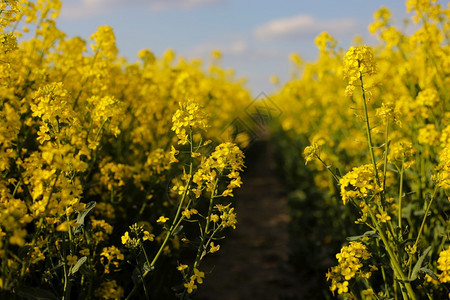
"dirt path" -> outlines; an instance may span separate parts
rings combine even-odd
[[[238,219],[238,227],[229,233],[222,244],[218,255],[211,255],[205,258],[202,269],[206,271],[215,268],[211,274],[207,274],[205,283],[199,287],[199,292],[192,298],[202,300],[242,300],[246,299],[271,300],[286,300],[303,299],[306,292],[305,288],[301,286],[301,280],[288,262],[289,254],[289,240],[288,225],[290,220],[285,191],[273,172],[273,160],[270,149],[267,148],[267,142],[260,145],[258,143],[252,150],[252,161],[247,161],[247,170],[243,179],[244,184],[240,190],[235,196],[238,202],[236,208]]]

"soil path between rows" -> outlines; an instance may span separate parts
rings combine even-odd
[[[207,256],[202,264],[201,269],[206,272],[205,283],[199,286],[199,291],[192,299],[205,300],[245,300],[249,299],[268,300],[284,300],[305,299],[306,289],[302,284],[300,277],[289,263],[289,232],[288,228],[290,220],[286,195],[286,191],[274,173],[274,162],[273,154],[267,142],[262,142],[252,146],[247,154],[247,169],[243,176],[243,187],[235,193],[238,222],[237,228],[228,233],[225,240],[220,242],[221,248],[217,254]],[[209,275],[208,270],[213,270]]]

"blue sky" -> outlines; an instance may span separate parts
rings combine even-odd
[[[288,0],[273,1],[265,0],[254,1],[248,0],[63,0],[62,12],[57,22],[58,26],[70,36],[80,36],[86,39],[101,25],[111,25],[114,29],[120,54],[131,61],[136,61],[138,51],[147,48],[159,56],[168,48],[175,50],[177,54],[189,58],[202,58],[207,61],[212,50],[219,49],[223,52],[222,67],[233,68],[237,76],[248,78],[247,86],[255,96],[261,92],[270,93],[275,89],[269,82],[270,75],[277,75],[284,81],[288,80],[290,72],[288,55],[294,51],[307,60],[315,59],[317,52],[313,40],[321,31],[327,31],[336,38],[345,50],[349,47],[354,36],[360,34],[369,45],[377,41],[370,36],[367,29],[373,18],[373,13],[383,5],[389,7],[395,18],[399,22],[407,16],[404,1],[372,0],[361,1],[355,0],[318,0],[314,1]]]

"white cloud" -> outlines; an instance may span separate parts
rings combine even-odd
[[[202,6],[219,3],[227,0],[82,0],[80,1],[71,1],[63,4],[61,14],[62,17],[68,19],[85,19],[90,17],[102,15],[106,14],[114,8],[121,6],[123,7],[128,6],[140,7],[154,12],[158,12],[166,10],[180,10],[193,9]]]
[[[170,9],[192,9],[196,7],[222,2],[224,0],[149,0],[151,1],[147,1],[149,8],[153,11],[160,11]]]
[[[68,2],[63,2],[61,12],[61,17],[65,19],[75,20],[85,19],[97,16],[106,14],[112,9],[114,5],[120,3],[120,0],[83,0],[74,4],[74,1]]]
[[[83,0],[82,3],[83,4],[88,7],[98,7],[104,5],[108,3],[111,4],[115,4],[121,1],[115,0]]]
[[[317,34],[323,31],[327,31],[331,34],[339,34],[356,31],[357,23],[355,20],[351,19],[320,20],[310,15],[298,15],[296,16],[272,20],[255,28],[253,33],[256,39],[263,41],[270,41],[286,39],[299,39],[303,37]]]

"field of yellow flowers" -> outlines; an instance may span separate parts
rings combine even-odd
[[[230,72],[223,70],[213,63],[206,72],[201,61],[187,61],[170,51],[158,58],[148,50],[140,51],[138,63],[131,63],[119,57],[112,28],[103,25],[86,41],[78,37],[69,39],[57,27],[55,21],[61,5],[61,1],[2,1],[0,8],[1,33],[0,56],[0,170],[2,175],[0,179],[0,288],[2,297],[59,299],[124,298],[133,299],[137,294],[149,298],[186,298],[202,284],[205,275],[199,266],[204,256],[219,250],[224,228],[235,228],[237,220],[229,197],[242,184],[240,174],[244,169],[243,153],[231,140],[212,138],[226,135],[222,131],[242,106],[251,102],[249,94]],[[20,40],[21,33],[28,33],[33,38]],[[220,59],[220,53],[215,53],[215,60]]]
[[[319,52],[318,61],[304,64],[298,54],[292,54],[291,59],[299,73],[276,94],[272,97],[283,110],[283,118],[273,126],[273,139],[278,148],[280,167],[284,173],[286,183],[293,189],[290,200],[294,213],[293,232],[300,265],[310,264],[309,268],[316,271],[325,257],[330,257],[330,251],[337,252],[334,265],[325,273],[329,288],[333,295],[346,299],[445,299],[449,297],[450,265],[449,233],[450,193],[450,49],[448,45],[450,37],[450,9],[430,1],[410,1],[405,2],[412,16],[410,21],[415,30],[413,34],[407,35],[392,25],[392,17],[388,8],[382,8],[374,14],[374,21],[368,29],[379,38],[379,44],[372,48],[357,42],[346,51],[338,48],[336,39],[324,32],[315,39]],[[304,161],[298,160],[303,150]],[[306,162],[308,170],[302,165]]]
[[[113,29],[107,26],[100,27],[87,41],[77,37],[69,39],[55,24],[62,3],[58,0],[7,0],[0,3],[0,268],[0,298],[37,299],[190,299],[207,279],[201,265],[205,256],[218,252],[228,230],[236,228],[238,221],[232,199],[234,191],[242,185],[241,175],[245,168],[243,148],[250,146],[250,136],[233,128],[232,121],[253,103],[250,94],[234,74],[219,68],[220,52],[213,52],[211,65],[206,66],[199,60],[187,61],[170,50],[158,57],[148,50],[139,51],[139,61],[132,63],[118,56]],[[450,10],[428,0],[407,0],[414,32],[410,36],[392,26],[391,14],[386,7],[377,11],[370,30],[379,37],[379,46],[369,47],[358,41],[347,51],[338,48],[336,39],[324,32],[315,39],[320,53],[317,62],[304,63],[297,54],[290,56],[297,71],[294,78],[270,98],[284,113],[270,124],[272,145],[277,150],[278,168],[291,192],[289,199],[292,215],[293,262],[318,276],[324,283],[321,295],[346,299],[444,299],[450,297],[450,197]],[[330,256],[334,265],[321,272]]]

